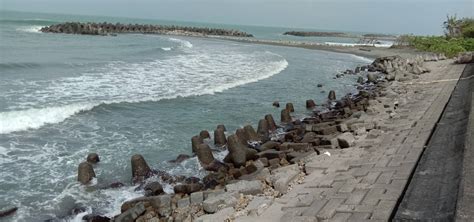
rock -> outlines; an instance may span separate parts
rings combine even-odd
[[[225,126],[222,124],[218,125],[217,125],[216,129],[222,129],[224,132],[227,131]]]
[[[203,168],[207,168],[215,159],[213,155],[210,147],[206,144],[200,144],[197,150],[196,154],[200,163]]]
[[[217,146],[225,146],[223,145],[227,144],[227,140],[223,129],[221,128],[219,128],[214,131],[214,144]]]
[[[87,162],[92,163],[90,164],[94,164],[100,162],[99,155],[96,153],[92,153],[88,154],[87,158]]]
[[[226,191],[231,193],[235,192],[244,194],[245,195],[254,195],[263,193],[263,187],[261,182],[259,181],[250,181],[242,180],[235,183],[229,184],[225,186]]]
[[[226,221],[230,221],[229,219],[235,211],[233,207],[227,207],[213,214],[205,214],[201,216],[196,219],[196,222],[211,222]]]
[[[285,152],[283,151],[279,151],[271,149],[257,153],[257,154],[259,158],[265,158],[269,160],[274,159],[284,158],[285,156]]]
[[[236,130],[235,134],[239,140],[243,145],[247,146],[248,144],[249,139],[245,131],[243,130],[245,129],[240,128]]]
[[[377,79],[378,79],[377,75],[374,73],[369,73],[367,74],[368,82],[377,83]]]
[[[265,114],[265,120],[267,121],[268,127],[269,130],[272,131],[276,130],[277,128],[276,124],[272,115],[271,114],[267,114],[266,116]]]
[[[237,137],[234,135],[230,135],[228,138],[228,148],[229,152],[228,156],[229,158],[225,157],[230,160],[231,160],[233,164],[237,167],[244,166],[247,159],[247,157],[251,157],[251,156],[256,154],[256,151],[248,148],[243,145],[239,142]]]
[[[220,207],[224,208],[229,207],[233,207],[238,203],[238,199],[233,195],[229,193],[226,192],[206,199],[203,203],[203,208],[205,212],[210,213],[214,213],[218,211]]]
[[[286,123],[288,123],[292,121],[292,119],[290,115],[290,113],[287,109],[283,109],[281,112],[281,122]]]
[[[295,151],[306,151],[311,147],[309,143],[298,143],[286,142],[282,144],[281,144],[280,148],[282,149],[280,150],[288,150],[293,149]]]
[[[108,222],[112,220],[108,217],[99,215],[91,214],[89,214],[82,217],[82,221],[91,222]]]
[[[465,64],[474,62],[474,52],[466,52],[464,53],[459,53],[459,54],[455,59],[455,63],[460,64]]]
[[[255,141],[259,140],[257,133],[254,128],[250,125],[245,125],[243,129],[249,141]]]
[[[118,216],[114,219],[114,222],[132,222],[145,212],[145,207],[143,203],[139,203],[134,206],[134,207],[129,209]]]
[[[307,132],[309,133],[306,133],[301,141],[301,143],[309,143],[313,142],[316,138],[316,133],[312,132]]]
[[[347,132],[345,132],[337,137],[338,142],[340,147],[343,148],[347,148],[353,146],[354,146],[355,142],[355,138],[354,137],[351,133]]]
[[[209,138],[210,140],[210,135],[208,131],[206,130],[202,130],[199,135],[199,136],[202,140],[207,139]]]
[[[190,203],[190,199],[189,197],[185,197],[183,198],[178,200],[177,205],[178,208],[182,208],[189,207]]]
[[[273,141],[269,141],[265,143],[260,146],[260,150],[263,151],[271,149],[278,149],[278,148],[280,144],[280,143]]]
[[[294,110],[295,112],[294,107],[292,103],[287,103],[286,106],[286,110],[288,110],[290,112],[294,112]]]
[[[280,159],[276,158],[274,159],[272,159],[268,160],[268,164],[271,169],[274,169],[280,167]]]
[[[225,164],[221,162],[216,159],[215,160],[205,167],[204,168],[205,170],[210,171],[217,172],[221,170],[225,171],[229,170],[226,168],[228,168]]]
[[[334,90],[331,90],[328,95],[328,99],[331,100],[336,100],[336,95]]]
[[[187,184],[187,194],[189,194],[200,191],[204,188],[204,185],[200,183],[190,183],[192,184]]]
[[[299,168],[297,164],[293,164],[291,165],[290,165],[273,170],[270,179],[272,183],[274,188],[281,193],[285,194],[287,192],[289,183],[295,179],[299,174],[300,172]]]
[[[345,132],[349,131],[349,130],[346,124],[342,123],[336,126],[336,127],[339,132]]]
[[[190,158],[190,156],[186,154],[179,154],[175,160],[171,160],[168,162],[175,163],[180,163],[184,161],[185,160]]]
[[[201,180],[200,178],[191,176],[191,177],[186,178],[184,181],[184,183],[189,184],[195,183],[199,183]]]
[[[203,143],[203,139],[199,136],[193,136],[191,140],[192,144],[192,152],[195,153],[196,153],[199,146],[199,145]]]
[[[309,109],[316,107],[316,102],[315,104],[314,100],[306,100],[306,108]]]
[[[119,188],[125,186],[123,183],[119,182],[115,182],[111,183],[108,187],[114,189]]]
[[[18,209],[18,207],[11,207],[9,208],[0,210],[0,218],[1,218],[13,215]]]
[[[142,155],[136,154],[131,157],[132,175],[134,181],[138,182],[142,181],[152,175],[152,172],[150,168],[146,162]]]
[[[264,197],[259,196],[255,196],[249,203],[246,208],[246,210],[248,210],[250,216],[258,216],[262,214],[263,214],[264,210],[268,208],[272,203],[273,201],[273,197],[269,197],[263,196]]]
[[[177,184],[179,185],[175,185],[173,188],[174,193],[177,194],[187,194],[188,192],[188,188],[187,184]]]
[[[155,181],[155,182],[148,183],[144,188],[145,192],[145,196],[156,196],[164,193],[162,185],[158,182]]]
[[[82,184],[87,184],[95,177],[96,177],[95,173],[91,164],[87,162],[83,162],[79,164],[78,171],[78,181]]]
[[[202,192],[194,192],[190,194],[190,200],[191,204],[201,204],[204,200],[204,193]]]
[[[263,119],[261,119],[258,124],[257,133],[260,140],[260,141],[264,142],[268,141],[269,137],[269,126],[267,120]]]
[[[357,83],[362,84],[364,83],[364,78],[360,76],[359,76],[357,80]]]
[[[328,135],[333,134],[337,132],[337,127],[335,126],[327,126],[327,127],[315,129],[313,127],[313,131],[317,133],[315,134],[324,135]]]
[[[317,84],[317,88],[318,86],[319,88],[324,86],[321,84]]]
[[[274,101],[272,105],[275,107],[278,107],[276,108],[280,107],[280,105],[278,101]]]

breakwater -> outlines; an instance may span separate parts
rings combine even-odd
[[[162,25],[138,24],[124,24],[118,23],[114,24],[105,22],[101,23],[66,22],[66,23],[55,24],[41,28],[40,32],[53,33],[80,34],[87,35],[113,35],[121,33],[130,33],[153,34],[175,35],[198,36],[221,36],[244,37],[253,37],[253,35],[248,33],[236,30],[228,29],[197,27],[178,26],[172,25],[168,26]]]

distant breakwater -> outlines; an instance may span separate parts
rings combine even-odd
[[[121,33],[133,33],[152,34],[175,35],[198,36],[221,36],[244,37],[253,37],[253,35],[245,32],[231,29],[223,29],[213,28],[197,27],[177,26],[173,25],[167,26],[161,25],[139,24],[122,24],[118,23],[114,24],[110,23],[92,23],[70,22],[62,23],[43,27],[40,32],[53,33],[79,34],[88,35],[115,35]]]

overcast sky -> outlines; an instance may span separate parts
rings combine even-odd
[[[447,14],[456,14],[460,17],[474,17],[474,0],[284,0],[148,0],[0,0],[0,8],[4,10],[15,10],[37,12],[49,12],[67,14],[117,16],[121,17],[145,18],[201,22],[291,27],[352,31],[394,33],[433,34],[442,34],[442,29],[441,25]]]

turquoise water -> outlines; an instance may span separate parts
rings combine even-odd
[[[23,13],[2,12],[0,18],[0,165],[2,171],[0,178],[0,209],[9,206],[18,206],[19,210],[13,220],[18,221],[71,220],[70,211],[76,206],[86,206],[88,211],[111,216],[119,212],[121,203],[127,199],[141,195],[131,184],[130,156],[136,153],[141,153],[153,168],[181,175],[205,175],[194,157],[180,164],[167,163],[181,153],[190,154],[190,138],[204,129],[212,131],[217,124],[225,124],[230,132],[246,124],[255,124],[266,114],[271,113],[278,120],[280,111],[270,105],[273,101],[294,102],[298,117],[305,115],[304,100],[312,98],[318,103],[324,102],[327,94],[319,91],[333,89],[340,95],[354,91],[355,75],[333,80],[335,73],[363,64],[368,64],[370,60],[352,55],[285,47],[257,45],[202,38],[191,38],[175,36],[137,35],[121,35],[113,37],[37,33],[39,27],[65,21],[103,21],[129,23],[167,23],[162,21]],[[94,167],[98,178],[94,186],[84,187],[76,182],[77,167],[89,152],[98,152],[102,161]],[[276,28],[233,26],[212,24],[218,27],[235,28],[255,34],[257,38],[267,38],[281,32]],[[95,189],[117,181],[127,184],[124,188],[103,190]],[[166,191],[171,192],[171,185],[165,184]],[[315,87],[319,83],[325,84],[323,89]]]

